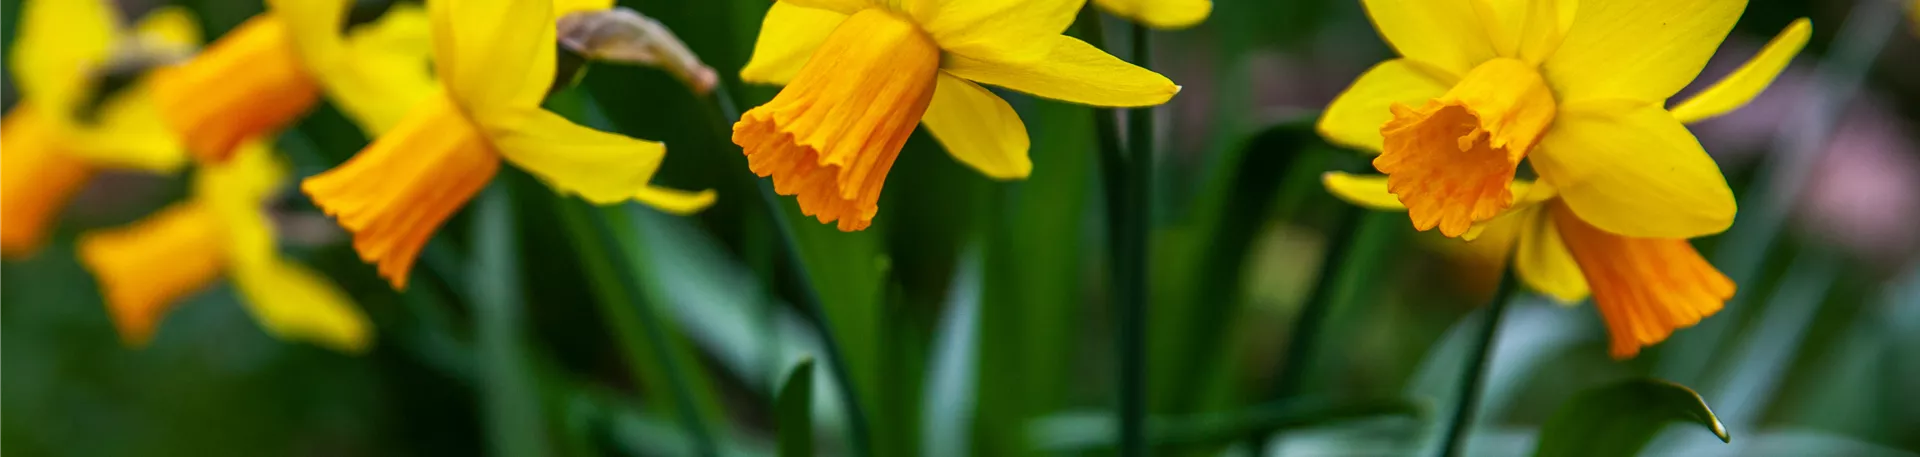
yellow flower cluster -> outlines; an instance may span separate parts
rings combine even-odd
[[[279,256],[267,202],[288,184],[284,166],[264,144],[324,99],[341,108],[373,141],[345,164],[298,182],[298,189],[352,234],[354,249],[396,289],[404,289],[421,248],[448,219],[489,183],[503,162],[525,170],[556,190],[600,205],[634,201],[682,215],[713,205],[715,192],[666,189],[649,184],[667,152],[663,144],[581,126],[541,107],[557,79],[556,24],[565,14],[612,9],[612,0],[427,0],[424,8],[396,3],[373,20],[353,19],[353,0],[267,0],[269,8],[199,51],[191,17],[165,9],[124,31],[105,0],[29,0],[13,67],[26,100],[5,117],[2,240],[7,256],[31,255],[60,207],[98,169],[125,168],[170,173],[195,163],[193,197],[131,226],[83,236],[79,249],[84,262],[99,278],[115,322],[128,342],[145,342],[174,302],[224,275],[233,279],[263,327],[276,334],[355,351],[371,343],[368,320],[331,282]],[[1668,101],[1693,79],[1744,10],[1745,0],[1365,0],[1372,21],[1401,57],[1374,66],[1326,109],[1318,129],[1331,142],[1373,152],[1379,177],[1329,173],[1324,184],[1336,194],[1371,208],[1406,211],[1414,227],[1468,240],[1500,232],[1521,279],[1547,295],[1572,303],[1592,295],[1613,336],[1613,355],[1624,358],[1717,311],[1736,287],[1696,253],[1687,240],[1725,230],[1736,208],[1727,182],[1684,124],[1735,110],[1764,88],[1809,39],[1809,23],[1798,21],[1739,71],[1684,102]],[[780,0],[767,12],[743,81],[786,86],[771,101],[745,112],[731,130],[753,173],[770,179],[777,193],[795,197],[802,212],[848,232],[872,225],[887,176],[910,135],[922,125],[957,161],[995,179],[1025,179],[1033,172],[1027,128],[1011,105],[984,85],[1095,107],[1143,107],[1166,103],[1182,89],[1167,78],[1065,34],[1086,0]],[[1163,29],[1193,26],[1211,13],[1210,0],[1093,0],[1114,15]],[[106,89],[97,78],[129,55],[145,55],[148,68],[125,87]]]
[[[1612,337],[1612,355],[1624,358],[1719,310],[1736,286],[1696,252],[1686,239],[1722,232],[1734,221],[1734,196],[1716,165],[1683,124],[1721,115],[1746,103],[1767,86],[1809,39],[1810,22],[1798,20],[1742,68],[1687,100],[1668,106],[1668,100],[1695,78],[1744,10],[1745,0],[1615,0],[1611,1],[1369,0],[1364,3],[1379,32],[1402,56],[1371,68],[1329,106],[1317,127],[1329,141],[1379,154],[1372,162],[1384,177],[1328,173],[1324,184],[1338,196],[1375,209],[1407,211],[1415,228],[1473,241],[1484,230],[1518,235],[1491,237],[1514,244],[1483,249],[1513,252],[1513,269],[1529,287],[1570,304],[1592,295]],[[1539,180],[1515,179],[1524,161]]]

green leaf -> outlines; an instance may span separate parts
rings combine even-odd
[[[505,183],[496,183],[476,201],[476,216],[473,221],[476,252],[467,277],[484,279],[469,282],[474,300],[475,328],[478,344],[482,401],[486,413],[491,448],[496,455],[513,456],[529,456],[546,454],[546,440],[538,382],[528,367],[531,355],[525,344],[523,307],[512,203]]]
[[[810,356],[801,360],[791,369],[778,393],[776,410],[777,418],[776,426],[779,455],[783,457],[801,457],[813,455],[813,433],[811,409],[813,385],[813,371],[814,361]]]
[[[1536,457],[1585,456],[1622,456],[1637,454],[1669,421],[1687,421],[1705,426],[1724,442],[1730,442],[1730,437],[1722,424],[1698,393],[1684,386],[1667,381],[1647,378],[1626,381],[1585,390],[1562,406],[1542,428]]]

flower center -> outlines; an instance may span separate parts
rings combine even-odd
[[[215,162],[225,161],[242,141],[270,133],[290,124],[317,102],[320,94],[318,82],[310,74],[295,49],[289,28],[277,16],[263,14],[245,22],[186,63],[157,71],[152,78],[155,100],[170,125],[181,134],[197,159]]]
[[[852,15],[841,24],[814,53],[793,81],[770,102],[747,112],[734,127],[733,140],[749,158],[749,168],[759,176],[772,178],[777,193],[797,196],[802,212],[816,217],[823,223],[837,222],[842,231],[862,230],[871,224],[885,176],[930,103],[940,63],[940,49],[918,26],[883,9],[871,8]]]
[[[1515,197],[1508,187],[1520,162],[1551,124],[1557,109],[1551,91],[1534,67],[1512,58],[1498,58],[1479,65],[1442,97],[1430,100],[1417,109],[1398,104],[1391,106],[1393,118],[1380,129],[1384,138],[1383,153],[1372,162],[1377,169],[1388,175],[1388,191],[1400,197],[1417,229],[1425,231],[1437,226],[1450,238],[1465,233],[1472,223],[1489,220],[1511,206]]]

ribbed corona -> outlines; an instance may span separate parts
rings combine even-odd
[[[150,340],[160,319],[183,298],[212,284],[220,275],[227,262],[227,234],[214,208],[194,203],[185,203],[168,208],[132,226],[84,235],[79,242],[80,261],[97,277],[111,318],[127,345],[140,346]]]
[[[308,71],[295,49],[289,28],[277,17],[269,13],[256,16],[240,25],[188,62],[160,70],[151,77],[157,104],[170,125],[183,137],[191,152],[201,160],[217,162],[226,160],[242,141],[272,133],[290,124],[316,104],[320,93],[318,82]]]
[[[1410,217],[1419,231],[1439,227],[1443,234],[1451,237],[1463,235],[1473,223],[1489,220],[1511,206],[1515,198],[1508,186],[1513,180],[1517,166],[1551,125],[1556,111],[1554,97],[1539,73],[1529,64],[1510,58],[1497,58],[1479,65],[1443,96],[1414,109],[1400,104],[1391,105],[1393,119],[1380,128],[1384,139],[1382,154],[1372,162],[1377,169],[1388,175],[1389,190],[1408,208]]]
[[[45,241],[49,227],[69,199],[84,186],[93,173],[94,168],[61,148],[56,128],[48,118],[34,106],[24,103],[9,112],[0,124],[0,175],[0,257],[19,258],[32,255]]]
[[[377,265],[379,273],[397,289],[405,289],[409,270],[429,237],[493,178],[502,160],[478,128],[444,94],[425,101],[395,127],[341,166],[303,181],[302,188],[320,208],[353,233],[354,245],[363,260]]]
[[[1601,314],[1611,336],[1611,356],[1624,359],[1636,355],[1642,347],[1663,341],[1677,329],[1691,326],[1720,310],[1736,291],[1735,284],[1710,264],[1684,239],[1630,238],[1606,232],[1581,220],[1563,205],[1556,203],[1550,210],[1555,225],[1591,289],[1594,303]]]
[[[940,62],[940,48],[916,24],[877,7],[859,12],[846,19],[821,45],[791,83],[770,102],[747,112],[734,127],[732,139],[748,156],[750,169],[759,176],[772,178],[776,193],[796,196],[802,212],[846,231],[862,230],[872,223],[885,178],[901,149],[925,113],[933,95]]]

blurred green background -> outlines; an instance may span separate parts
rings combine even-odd
[[[719,190],[721,203],[694,217],[672,217],[637,206],[598,208],[553,193],[510,166],[433,240],[407,293],[393,292],[297,190],[285,190],[280,223],[298,236],[283,248],[345,286],[378,326],[374,349],[357,357],[272,339],[257,328],[225,284],[197,294],[165,320],[150,347],[123,347],[71,245],[78,232],[128,223],[184,195],[185,179],[121,174],[98,180],[66,212],[53,244],[34,258],[0,265],[0,450],[11,455],[694,455],[709,447],[727,455],[773,455],[786,411],[775,401],[789,368],[811,356],[813,440],[823,455],[845,455],[848,418],[834,379],[848,376],[865,406],[874,455],[1104,455],[1112,443],[1115,376],[1102,197],[1092,110],[1003,91],[1033,133],[1034,175],[1025,182],[994,182],[953,161],[922,131],[899,157],[872,229],[845,234],[801,216],[790,197],[778,203],[794,227],[807,275],[781,262],[781,240],[718,108],[657,69],[596,65],[549,106],[579,121],[671,146],[658,181],[674,188]],[[1450,404],[1478,314],[1500,277],[1497,263],[1451,254],[1438,237],[1414,232],[1401,214],[1368,213],[1334,199],[1318,185],[1322,171],[1369,169],[1362,155],[1324,144],[1310,129],[1317,110],[1370,65],[1391,56],[1355,0],[1222,0],[1199,28],[1154,34],[1154,66],[1186,89],[1157,113],[1162,140],[1153,209],[1149,395],[1157,455],[1411,455],[1426,452]],[[1700,81],[1728,73],[1797,16],[1813,18],[1815,38],[1794,64],[1753,106],[1694,128],[1741,195],[1741,216],[1732,231],[1697,243],[1742,289],[1724,312],[1627,362],[1608,359],[1603,326],[1589,305],[1566,309],[1525,293],[1509,310],[1492,358],[1469,455],[1527,455],[1562,404],[1593,387],[1651,375],[1697,389],[1733,435],[1726,445],[1696,425],[1673,425],[1650,440],[1643,455],[1916,455],[1920,444],[1920,294],[1920,146],[1920,43],[1899,5],[1881,1],[1755,0]],[[620,1],[668,25],[713,68],[742,108],[770,99],[776,88],[741,85],[735,74],[748,56],[768,0]],[[333,108],[324,105],[275,142],[305,177],[356,153],[368,140]],[[257,0],[181,0],[214,38],[264,8]],[[812,311],[796,302],[814,288],[845,360],[831,361]],[[2,0],[0,24],[10,48],[20,1]],[[1121,43],[1127,27],[1108,17],[1108,43]],[[1327,305],[1297,327],[1316,290]],[[165,2],[122,0],[130,16]]]

